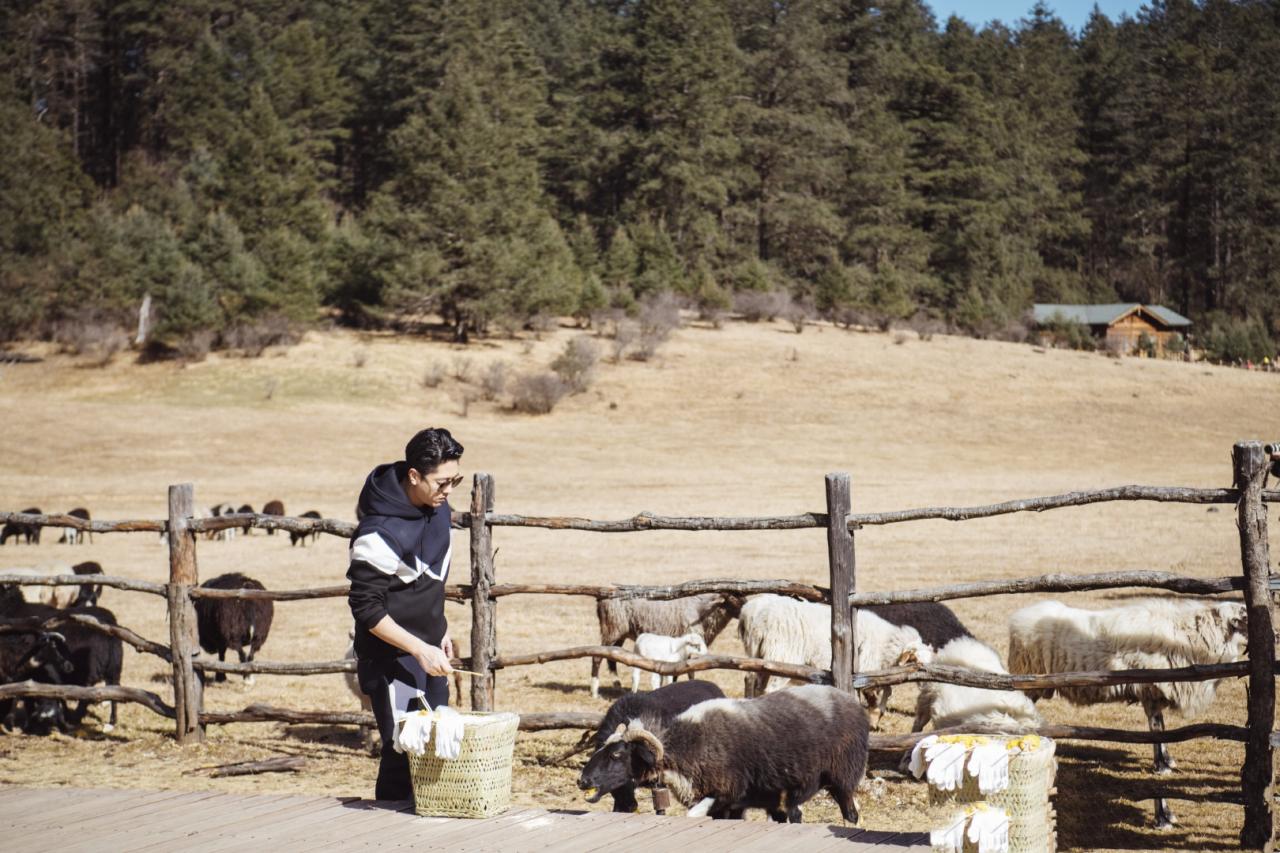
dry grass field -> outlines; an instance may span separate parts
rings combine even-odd
[[[1280,376],[1189,364],[1126,359],[940,336],[930,341],[812,326],[798,336],[788,326],[731,324],[720,330],[685,327],[648,363],[601,364],[595,385],[543,417],[519,416],[493,403],[466,401],[469,387],[451,375],[504,359],[518,369],[548,364],[575,331],[565,328],[536,340],[486,341],[464,348],[426,341],[340,332],[312,333],[300,345],[253,360],[212,357],[201,364],[87,367],[49,351],[43,364],[0,366],[0,509],[89,507],[96,518],[163,517],[168,484],[195,482],[197,505],[282,499],[291,515],[312,509],[347,520],[368,469],[398,457],[409,434],[426,425],[447,425],[467,448],[462,470],[494,474],[498,511],[618,518],[646,510],[666,514],[770,515],[823,510],[823,473],[842,469],[852,474],[854,511],[976,504],[1118,484],[1229,486],[1231,444],[1241,438],[1279,439]],[[1233,511],[1179,505],[1112,504],[960,523],[922,522],[861,530],[856,538],[858,587],[875,590],[1063,571],[1146,569],[1210,576],[1240,571]],[[206,745],[177,749],[167,722],[136,706],[121,706],[122,725],[105,735],[96,721],[77,737],[0,736],[0,783],[371,795],[375,768],[350,729],[272,724],[211,727]],[[1068,849],[1236,849],[1241,809],[1214,800],[1238,792],[1240,747],[1202,741],[1172,746],[1181,769],[1161,782],[1176,792],[1177,829],[1151,830],[1150,748],[1063,743],[1057,805],[1061,845]],[[826,549],[823,531],[601,534],[497,528],[497,575],[504,581],[661,582],[718,577],[826,581]],[[340,583],[346,568],[345,542],[329,536],[306,548],[260,533],[198,546],[201,577],[241,569],[275,589]],[[593,602],[564,596],[502,599],[497,638],[504,654],[597,641]],[[0,548],[0,568],[98,559],[109,573],[161,581],[167,574],[166,548],[153,535],[101,535],[82,547],[56,544],[57,531],[46,531],[42,545]],[[278,604],[263,660],[338,659],[346,648],[349,613],[343,599]],[[517,710],[603,710],[616,691],[597,701],[588,697],[586,660],[504,671],[497,678],[498,707]],[[584,807],[574,782],[582,759],[551,765],[577,734],[521,735],[515,784],[521,804]],[[256,701],[318,710],[355,707],[339,675],[302,678],[260,676],[250,689],[235,679],[206,691],[206,708],[228,711]],[[925,830],[923,786],[887,779],[860,794],[865,827]],[[168,641],[162,600],[108,589],[101,602],[142,635]],[[955,609],[978,636],[1005,650],[1005,618],[1025,596],[955,602]],[[1145,725],[1137,706],[1073,708],[1056,699],[1040,706],[1049,721],[1133,728]],[[305,771],[210,781],[193,768],[282,754],[307,756]],[[126,649],[124,683],[169,695],[165,666]],[[1243,723],[1244,687],[1224,682],[1207,720]],[[908,731],[915,689],[895,689],[885,728]],[[806,809],[806,820],[839,820],[833,804],[822,794]],[[450,604],[454,635],[466,649],[468,611]],[[420,381],[435,361],[451,374],[435,389]],[[1130,593],[1068,596],[1073,603],[1102,604]],[[740,675],[712,675],[732,695],[741,695]],[[740,653],[733,626],[713,648]],[[453,581],[468,570],[456,559]]]

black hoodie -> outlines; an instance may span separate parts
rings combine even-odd
[[[439,508],[418,508],[410,502],[400,484],[405,462],[380,465],[369,474],[356,507],[360,519],[350,549],[351,560],[347,575],[351,582],[349,605],[356,623],[355,650],[360,659],[387,658],[401,655],[405,652],[373,636],[368,630],[388,615],[405,630],[432,645],[440,645],[447,628],[444,612],[444,589],[451,557],[451,511],[447,502]]]

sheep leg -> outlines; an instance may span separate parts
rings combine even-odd
[[[226,674],[220,671],[215,674],[215,683],[225,682],[226,678]],[[221,648],[218,653],[218,658],[220,662],[225,662],[225,656],[226,648]]]
[[[602,659],[595,656],[592,660],[590,686],[590,691],[592,698],[599,698],[599,673]]]
[[[639,692],[640,677],[640,669],[633,667],[632,670],[632,675],[631,692]]]
[[[243,647],[237,647],[236,651],[239,658],[240,663],[252,662],[253,658],[253,649],[251,645],[247,657]],[[244,685],[247,687],[252,687],[254,683],[254,676],[251,672],[244,675]]]
[[[655,690],[662,686],[664,682],[663,676],[656,672],[650,672],[650,689]]]
[[[1172,772],[1176,766],[1176,762],[1170,756],[1167,744],[1163,743],[1153,743],[1154,772],[1159,775],[1166,775]],[[1153,732],[1165,732],[1165,724],[1162,710],[1148,709],[1147,714],[1148,718],[1149,730]]]
[[[837,804],[845,821],[856,825],[859,821],[859,812],[854,797],[855,783],[847,788],[837,785],[830,786],[826,789],[828,793]]]

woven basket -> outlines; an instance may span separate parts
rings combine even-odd
[[[1009,756],[1009,787],[1003,791],[984,794],[979,789],[978,781],[966,772],[962,787],[953,791],[942,791],[929,786],[929,804],[936,806],[952,805],[960,807],[980,801],[1004,809],[1009,817],[1009,853],[1037,853],[1056,850],[1056,815],[1051,801],[1057,766],[1054,741],[1040,737],[1038,749],[1028,752],[1020,752]],[[991,735],[992,739],[1005,741],[1012,739]]]
[[[463,714],[464,732],[459,755],[456,759],[442,759],[435,755],[435,727],[423,756],[408,755],[417,815],[487,819],[504,811],[510,806],[513,751],[519,720],[518,714],[504,712],[492,713],[468,712]]]

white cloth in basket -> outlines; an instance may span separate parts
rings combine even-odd
[[[436,756],[445,759],[455,759],[460,755],[462,741],[465,733],[465,728],[463,716],[447,706],[441,706],[435,710],[436,718],[436,745],[435,750]]]
[[[930,832],[930,843],[933,850],[948,853],[962,853],[966,836],[980,853],[1008,853],[1010,820],[1004,809],[979,803],[958,814],[948,826]]]

